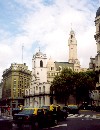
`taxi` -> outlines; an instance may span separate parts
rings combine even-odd
[[[13,119],[14,123],[18,125],[16,126],[20,127],[18,128],[25,127],[23,128],[28,127],[32,127],[30,128],[34,129],[38,127],[42,128],[45,127],[56,125],[57,125],[57,120],[56,115],[54,115],[46,108],[41,108],[43,107],[39,108],[35,108],[27,107],[29,108],[24,108],[22,111],[17,114],[14,114]]]
[[[53,104],[46,106],[47,105],[43,106],[41,107],[44,108],[45,108],[49,110],[50,112],[51,110],[51,115],[52,113],[55,117],[56,121],[57,122],[63,120],[67,120],[65,119],[69,116],[68,115],[67,111],[62,109],[60,105],[56,104],[58,105],[54,104]],[[56,123],[56,124],[57,124],[57,123]]]
[[[38,127],[40,122],[39,119],[40,121],[39,116],[42,118],[44,114],[44,112],[42,108],[35,108],[27,107],[29,108],[24,108],[22,111],[17,114],[14,114],[13,118],[13,122],[16,124],[17,124],[18,127],[30,127],[31,125],[32,129],[34,127]]]

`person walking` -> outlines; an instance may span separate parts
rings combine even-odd
[[[8,115],[7,113],[8,117],[10,114],[10,106],[8,106],[7,111]]]

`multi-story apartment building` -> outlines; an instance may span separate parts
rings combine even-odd
[[[14,63],[12,64],[11,64],[10,68],[7,69],[3,71],[3,81],[2,96],[2,101],[3,105],[9,105],[13,107],[17,107],[20,104],[24,104],[24,99],[23,97],[25,93],[25,88],[29,88],[30,81],[31,77],[31,72],[32,71],[28,70],[28,66],[26,66],[25,62],[24,64],[20,64]]]

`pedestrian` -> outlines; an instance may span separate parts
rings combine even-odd
[[[10,115],[10,106],[8,106],[7,111],[8,115]]]
[[[1,115],[4,115],[4,109],[2,105],[1,110]]]

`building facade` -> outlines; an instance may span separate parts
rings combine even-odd
[[[50,58],[47,63],[47,81],[52,82],[55,76],[59,75],[64,68],[70,68],[73,72],[74,68],[74,64],[73,63],[65,62],[58,62],[56,61],[54,62],[51,57]]]
[[[89,66],[89,70],[90,70],[94,71],[95,69],[95,58],[90,57],[92,58],[90,58]]]
[[[50,84],[47,80],[47,59],[46,54],[43,54],[39,49],[39,53],[38,51],[37,53],[33,55],[32,62],[32,77],[31,81],[30,88],[25,90],[25,106],[41,107],[41,106],[45,105],[49,105],[51,103],[50,98]]]
[[[31,72],[32,71],[28,70],[28,66],[26,66],[25,62],[24,64],[20,64],[14,63],[12,64],[11,64],[10,68],[9,68],[4,71],[3,72],[3,81],[2,96],[2,101],[3,105],[8,105],[12,107],[16,107],[21,104],[24,105],[24,100],[23,96],[25,95],[25,88],[29,88],[30,81],[31,77]]]
[[[96,13],[95,21],[96,31],[96,35],[95,33],[94,37],[96,41],[97,49],[97,53],[95,57],[96,58],[92,58],[91,56],[89,66],[89,70],[95,71],[97,75],[98,79],[97,80],[95,91],[94,89],[91,93],[91,99],[93,100],[92,103],[97,106],[100,105],[100,7],[99,7]]]
[[[98,77],[98,81],[96,85],[96,89],[100,90],[100,7],[99,7],[96,13],[95,21],[96,31],[95,38],[97,46],[97,53],[95,59],[95,70],[97,73]]]
[[[0,101],[2,98],[2,94],[3,82],[1,80],[0,87]]]

